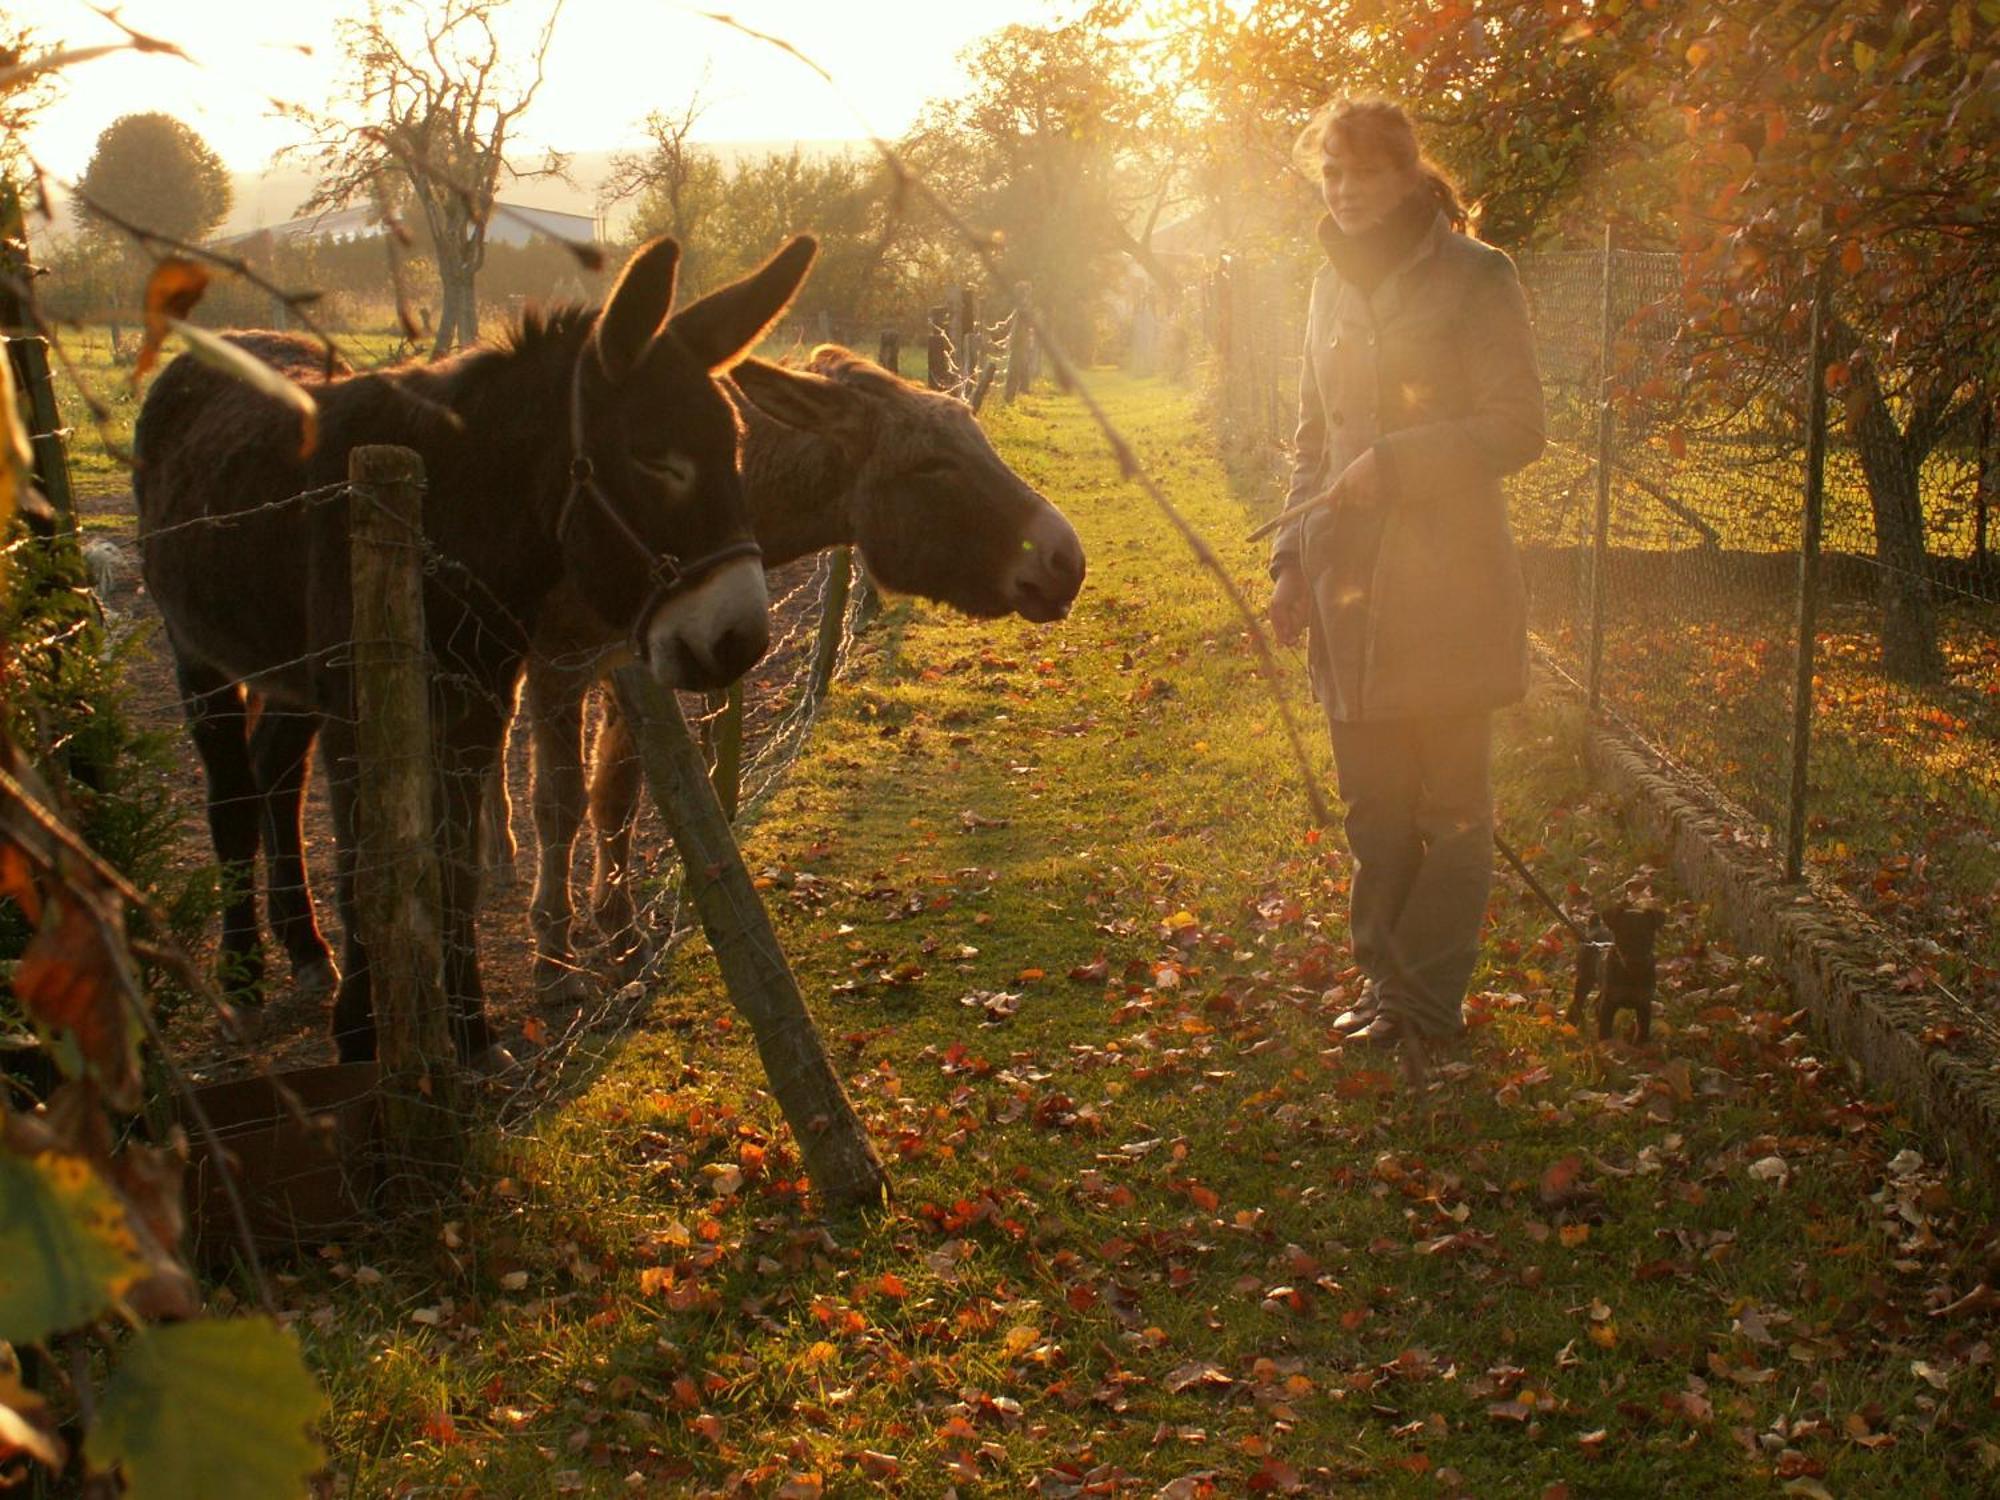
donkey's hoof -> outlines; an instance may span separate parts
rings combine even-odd
[[[536,986],[538,999],[545,1005],[575,1006],[586,1003],[594,997],[598,987],[593,976],[572,964],[551,962],[537,964]]]
[[[306,1000],[318,1000],[333,992],[339,983],[339,971],[330,959],[322,957],[295,966],[293,973],[293,987],[297,996]]]
[[[518,1062],[512,1052],[503,1045],[496,1043],[488,1046],[467,1059],[466,1066],[469,1072],[480,1079],[492,1079],[515,1068]]]
[[[609,950],[612,954],[612,971],[619,982],[629,982],[642,976],[650,969],[660,952],[659,944],[650,937],[637,936],[628,932],[611,939]]]

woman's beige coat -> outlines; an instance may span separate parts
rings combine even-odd
[[[1288,505],[1323,491],[1367,448],[1375,446],[1389,497],[1381,508],[1317,507],[1277,533],[1271,572],[1299,565],[1313,586],[1312,657],[1315,684],[1335,720],[1369,721],[1490,709],[1519,700],[1528,684],[1524,584],[1505,512],[1501,479],[1539,457],[1545,444],[1543,398],[1526,306],[1514,266],[1504,253],[1449,229],[1443,216],[1371,296],[1344,281],[1329,262],[1313,283],[1304,354],[1294,468]]]

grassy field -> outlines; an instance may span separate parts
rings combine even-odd
[[[1499,781],[1504,824],[1559,889],[1649,885],[1670,907],[1654,1046],[1587,1049],[1556,1017],[1570,969],[1560,929],[1509,881],[1498,886],[1469,1055],[1416,1102],[1377,1060],[1342,1056],[1327,1027],[1354,985],[1339,917],[1348,869],[1337,831],[1308,828],[1299,784],[1236,619],[1067,400],[1043,395],[992,415],[995,441],[1078,522],[1091,577],[1064,625],[976,624],[898,603],[864,639],[798,767],[743,842],[835,1060],[897,1181],[895,1206],[859,1219],[822,1222],[706,952],[695,945],[639,1035],[603,1043],[566,1100],[491,1142],[479,1188],[454,1220],[335,1247],[288,1275],[282,1296],[332,1394],[333,1495],[875,1494],[1206,1495],[1337,1491],[1409,1496],[1972,1495],[2000,1483],[1992,1314],[1952,1306],[1990,1272],[1996,1207],[1951,1184],[1888,1108],[1855,1094],[1761,962],[1728,952],[1584,781],[1569,711],[1544,700],[1504,716]],[[1261,553],[1184,393],[1106,375],[1099,388],[1145,461],[1257,597]],[[1283,691],[1309,717],[1295,658]]]

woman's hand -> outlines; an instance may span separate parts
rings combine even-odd
[[[1345,468],[1329,491],[1328,500],[1334,506],[1354,506],[1367,507],[1379,504],[1384,498],[1383,475],[1374,447],[1367,448]]]
[[[1308,622],[1311,604],[1311,592],[1302,569],[1296,566],[1287,566],[1279,572],[1267,611],[1274,635],[1280,645],[1290,647],[1299,640]]]

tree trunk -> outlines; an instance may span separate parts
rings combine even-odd
[[[1944,678],[1937,614],[1930,578],[1919,478],[1925,453],[1897,427],[1872,369],[1863,361],[1854,377],[1858,386],[1849,416],[1869,494],[1875,533],[1883,669],[1892,679],[1912,685],[1934,684]]]

